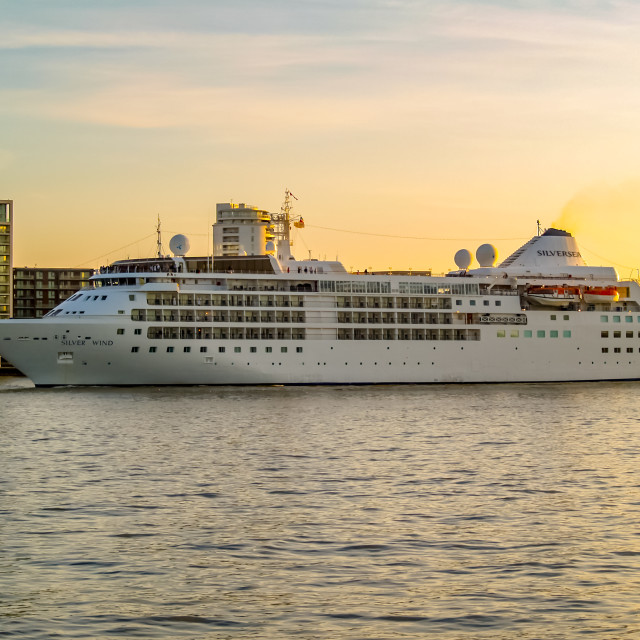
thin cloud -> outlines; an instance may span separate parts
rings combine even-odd
[[[628,80],[633,71],[635,40],[631,41],[630,28],[640,11],[632,5],[618,4],[610,11],[584,17],[562,10],[512,8],[487,4],[439,3],[381,0],[374,7],[390,18],[390,28],[384,29],[364,11],[367,2],[349,3],[348,12],[363,14],[363,22],[348,35],[331,33],[206,33],[196,29],[81,30],[28,27],[9,29],[0,44],[3,51],[48,48],[53,52],[22,76],[20,88],[0,82],[0,112],[128,127],[194,127],[281,131],[284,126],[330,130],[380,128],[384,130],[432,127],[446,121],[471,124],[492,120],[492,113],[502,112],[501,122],[538,117],[539,124],[565,114],[599,117],[607,103],[601,87],[615,84],[619,110],[628,115],[640,102],[638,91]],[[306,2],[306,6],[338,15],[340,3]],[[584,82],[601,69],[601,82]],[[597,58],[597,66],[582,63]]]

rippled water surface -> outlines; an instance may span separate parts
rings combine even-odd
[[[0,636],[27,638],[444,638],[640,638],[640,384],[613,384],[331,387],[34,389],[26,379],[0,378],[0,602]]]

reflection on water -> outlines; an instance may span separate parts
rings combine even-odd
[[[0,379],[0,478],[3,548],[0,558],[1,625],[7,637],[282,638],[572,638],[587,632],[594,639],[640,635],[639,443],[640,403],[637,384],[327,387],[34,389],[26,379]]]

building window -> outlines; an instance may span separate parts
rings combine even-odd
[[[613,322],[616,323],[620,323],[620,316],[615,315],[617,316],[613,316]]]
[[[633,353],[634,351],[635,350],[631,347],[628,347],[627,349],[627,353]]]
[[[510,337],[515,338],[519,337],[519,330],[511,330]]]
[[[556,330],[551,330],[550,333],[550,337],[553,338],[558,338],[558,331]]]
[[[149,347],[149,352],[151,353],[155,353],[157,351],[157,347],[153,346]]]
[[[133,353],[137,353],[139,351],[139,347],[135,346],[131,348],[131,352]]]
[[[619,331],[614,331],[613,333],[613,337],[616,338],[621,338],[621,332]]]
[[[141,331],[143,330],[139,329],[139,328],[134,330],[134,335],[141,335]]]
[[[627,331],[626,334],[626,338],[633,338],[634,334],[633,335],[633,331]]]
[[[223,346],[218,347],[219,353],[224,353],[225,351],[225,347]]]
[[[117,331],[117,335],[123,335],[125,330],[122,328],[118,328]]]
[[[191,351],[191,347],[187,346],[183,348],[183,352],[185,353],[189,353]]]
[[[470,300],[470,306],[475,306],[476,304],[476,300]]]
[[[266,353],[271,353],[272,351],[272,347],[268,346],[264,348]]]
[[[532,336],[532,330],[524,330],[524,337],[527,338],[531,338]]]
[[[569,319],[569,315],[563,315],[563,320],[568,321]]]
[[[625,322],[630,323],[634,322],[633,321],[633,317],[629,315],[627,316],[625,316]]]
[[[556,320],[556,315],[554,314],[553,313],[550,317],[551,320],[554,321]]]
[[[606,323],[608,322],[608,316],[604,315],[601,315],[600,317],[600,321]]]
[[[602,353],[608,353],[608,348],[606,347],[604,347],[601,349]]]
[[[257,351],[257,347],[252,346],[251,348],[250,346],[250,352],[252,353],[256,353]]]
[[[168,353],[172,353],[174,352],[174,348],[173,346],[169,346],[169,348],[168,346],[166,350],[167,352]]]
[[[207,347],[205,346],[201,346],[200,348],[200,352],[202,353],[206,353],[207,351]]]
[[[462,300],[457,299],[456,302],[456,306],[461,306],[462,304]]]
[[[570,338],[571,336],[571,330],[563,330],[563,337],[566,338]]]
[[[501,302],[500,300],[496,300],[495,302],[495,306],[501,306]]]
[[[489,306],[489,304],[490,304],[488,300],[483,300],[483,305],[485,306]]]
[[[240,353],[241,351],[241,347],[237,346],[233,348],[235,353]]]
[[[129,296],[129,300],[131,301],[135,301],[135,296],[134,294],[130,294]]]
[[[286,346],[282,346],[284,347],[281,347],[281,352],[283,353],[287,353],[288,349]]]
[[[502,338],[506,337],[506,333],[505,330],[498,330],[497,332],[497,336],[498,338]]]
[[[615,348],[614,349],[614,353],[621,353],[621,348],[617,347]]]
[[[609,336],[609,332],[607,331],[601,331],[601,338],[608,338]]]
[[[544,338],[546,334],[545,331],[546,330],[537,330],[537,337],[540,338]]]

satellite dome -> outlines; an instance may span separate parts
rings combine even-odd
[[[172,237],[169,244],[169,248],[174,255],[180,257],[185,256],[188,251],[189,251],[190,245],[188,238],[185,235],[179,234]]]
[[[497,249],[493,245],[489,244],[483,244],[477,249],[476,254],[476,258],[481,267],[493,267],[497,260],[498,256]]]
[[[470,252],[466,249],[462,249],[457,251],[454,257],[455,265],[461,270],[466,271],[469,267],[472,261],[472,256]]]
[[[265,252],[268,254],[274,253],[275,251],[275,244],[271,241],[270,241],[266,243]]]

